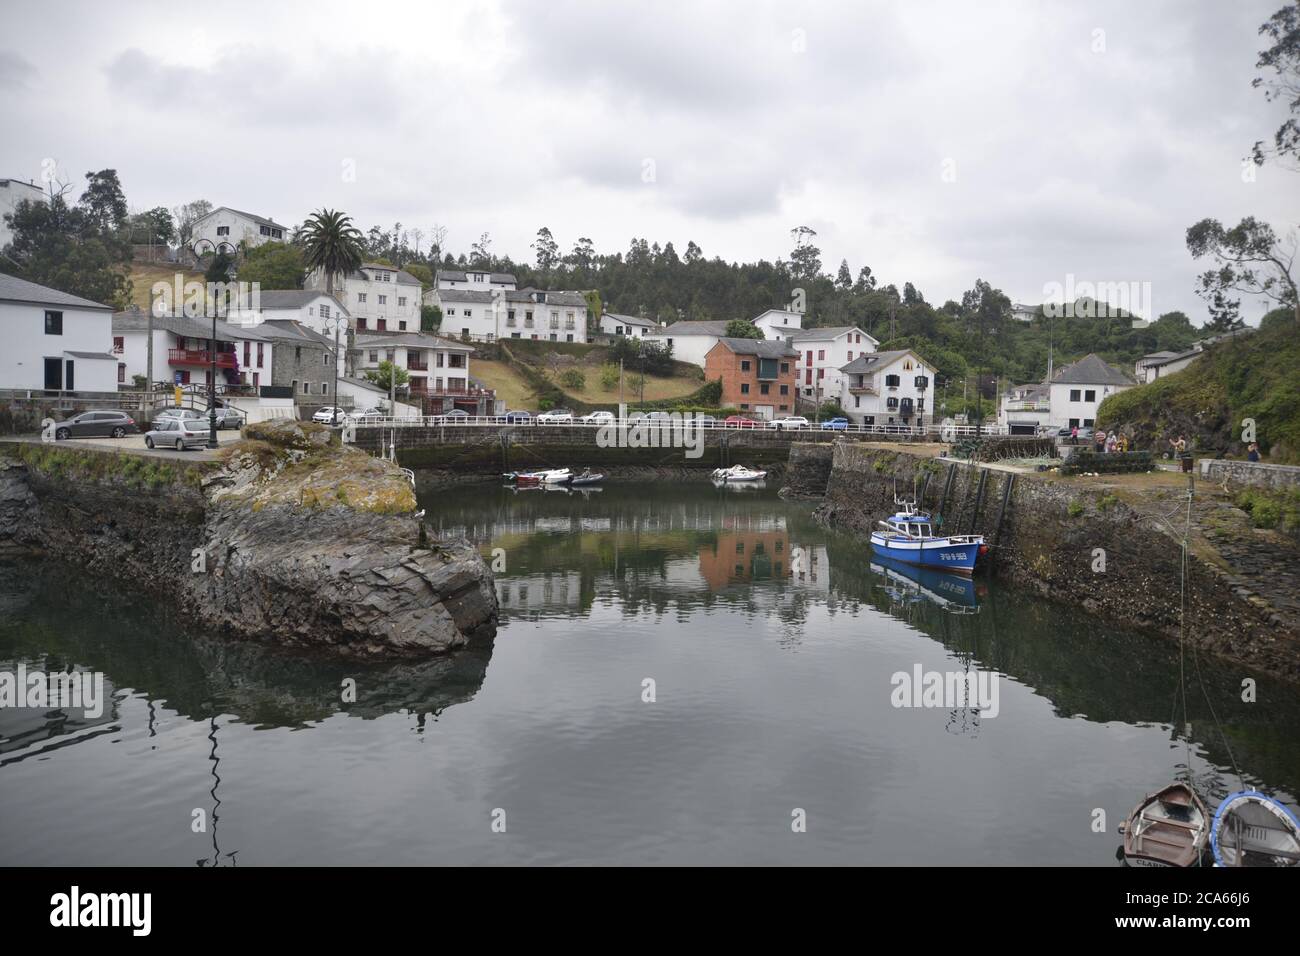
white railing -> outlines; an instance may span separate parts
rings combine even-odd
[[[349,422],[359,428],[370,427],[385,429],[400,428],[471,427],[552,428],[566,427],[596,429],[613,426],[622,428],[647,427],[669,428],[682,427],[698,428],[703,431],[739,432],[743,433],[756,432],[785,435],[829,434],[858,434],[920,437],[941,432],[959,437],[975,436],[976,426],[952,426],[943,430],[939,426],[875,425],[850,424],[840,427],[824,427],[824,423],[811,423],[806,426],[777,428],[764,422],[751,426],[738,426],[720,421],[699,423],[680,419],[635,419],[595,421],[538,422],[535,416],[525,420],[507,421],[506,416],[462,416],[428,415],[399,418],[386,417],[350,418]],[[1005,434],[1005,427],[987,426],[980,430],[981,435]]]

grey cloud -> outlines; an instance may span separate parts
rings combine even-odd
[[[17,91],[28,88],[31,80],[35,79],[38,74],[37,69],[19,54],[8,50],[0,50],[0,90]]]

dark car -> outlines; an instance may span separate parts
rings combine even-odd
[[[523,410],[516,410],[514,411],[509,411],[505,414],[504,419],[507,423],[514,424],[528,424],[532,421],[532,416],[530,412]]]
[[[55,437],[60,440],[82,437],[106,437],[121,438],[128,434],[136,434],[140,432],[133,418],[123,411],[88,411],[56,424]]]

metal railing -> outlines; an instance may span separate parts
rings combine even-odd
[[[606,427],[630,428],[635,427],[668,429],[678,427],[696,428],[708,432],[753,432],[784,435],[837,434],[920,436],[939,434],[967,437],[976,435],[976,426],[951,426],[944,428],[933,423],[925,425],[875,425],[853,424],[831,427],[825,423],[813,422],[805,426],[777,426],[758,421],[754,426],[741,426],[720,421],[699,423],[685,419],[613,419],[584,421],[579,418],[562,422],[538,422],[535,416],[526,420],[509,421],[505,415],[479,416],[460,416],[443,414],[398,418],[388,417],[352,418],[352,423],[359,427],[400,428],[421,428],[455,426],[473,427],[554,428],[565,427],[595,429]],[[1006,433],[1005,427],[987,426],[980,429],[980,434],[992,436]]]

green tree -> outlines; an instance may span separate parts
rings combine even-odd
[[[442,310],[437,305],[421,305],[421,331],[428,332],[437,332],[440,328],[441,323],[443,316]]]
[[[88,221],[81,207],[70,207],[62,195],[54,194],[45,202],[20,201],[12,214],[6,216],[14,237],[4,252],[21,278],[97,302],[124,308],[129,304],[131,284],[125,273],[120,245],[99,235]]]
[[[749,321],[741,319],[735,319],[728,322],[725,329],[727,337],[750,339],[764,339],[764,333]]]
[[[409,373],[404,369],[388,361],[380,361],[378,368],[365,370],[364,376],[367,380],[386,392],[394,388],[398,391],[404,390],[409,385]]]
[[[846,291],[852,288],[853,284],[852,276],[846,259],[842,259],[837,275],[836,282],[836,287],[842,291]]]
[[[1254,79],[1252,85],[1258,89],[1263,89],[1267,100],[1283,102],[1290,115],[1275,132],[1272,147],[1266,147],[1262,141],[1256,141],[1251,156],[1258,166],[1271,154],[1291,163],[1300,160],[1300,49],[1300,3],[1291,3],[1276,12],[1259,29],[1259,34],[1267,37],[1272,42],[1268,49],[1260,52],[1256,68],[1267,73]]]
[[[127,203],[116,170],[106,169],[93,173],[86,173],[87,186],[81,197],[78,204],[84,215],[87,227],[105,237],[121,233],[127,223],[128,212]]]
[[[188,247],[192,237],[193,226],[196,221],[211,212],[213,208],[211,202],[201,199],[174,207],[172,213],[178,241],[181,246]]]
[[[559,248],[548,227],[543,226],[538,230],[536,239],[531,245],[535,252],[536,258],[536,265],[539,272],[546,273],[552,272],[560,262]]]
[[[171,213],[164,206],[155,208],[131,217],[129,224],[131,242],[138,244],[170,244],[176,236],[175,228]]]
[[[281,242],[270,241],[249,249],[239,270],[238,276],[241,281],[259,283],[261,288],[268,290],[289,290],[302,288],[306,272],[304,253],[300,247]]]
[[[305,264],[308,270],[320,270],[324,276],[327,291],[333,295],[336,280],[356,270],[362,263],[362,236],[349,217],[337,211],[323,209],[309,216],[301,231],[305,249]]]
[[[797,281],[811,281],[821,275],[822,265],[820,257],[821,250],[811,242],[818,235],[814,229],[802,225],[791,230],[791,234],[796,246],[791,253],[791,273]]]
[[[1262,297],[1292,310],[1295,321],[1300,326],[1300,298],[1292,271],[1296,251],[1293,243],[1284,249],[1270,225],[1247,216],[1236,226],[1226,230],[1216,219],[1205,218],[1188,229],[1186,239],[1188,249],[1195,260],[1208,256],[1215,266],[1199,277],[1198,294],[1207,301],[1211,319],[1210,328],[1221,332],[1240,324],[1240,298],[1231,298],[1236,293]]]

